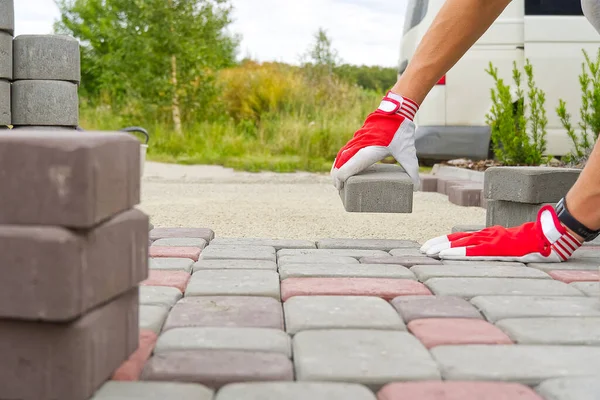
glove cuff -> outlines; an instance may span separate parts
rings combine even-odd
[[[412,121],[414,118],[419,108],[418,104],[412,100],[397,94],[390,91],[386,95],[382,100],[380,105],[377,111],[383,112],[387,114],[398,114]]]
[[[566,228],[561,223],[553,207],[551,206],[545,206],[538,212],[538,219],[540,228],[542,233],[549,243],[553,252],[555,252],[563,262],[571,257],[574,252],[582,246],[581,242],[568,232]]]

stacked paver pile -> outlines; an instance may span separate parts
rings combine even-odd
[[[13,66],[12,62],[13,56],[14,11],[14,7],[13,0],[0,0],[0,129],[1,129],[11,124],[11,86],[10,82],[13,77]]]
[[[482,263],[441,261],[423,256],[413,241],[362,239],[325,239],[321,241],[217,238],[210,229],[157,228],[150,232],[150,275],[141,288],[141,328],[153,338],[139,347],[132,374],[107,383],[94,395],[93,400],[126,399],[281,400],[428,400],[432,399],[491,400],[595,400],[600,390],[600,285],[599,281],[600,247],[584,246],[571,261],[560,264]]]
[[[520,225],[527,222],[535,221],[540,208],[547,204],[554,205],[564,197],[577,180],[581,171],[577,169],[540,167],[493,167],[485,171],[485,183],[484,194],[487,201],[487,215],[486,220],[487,226],[501,225],[508,228]]]
[[[17,132],[10,130],[0,131],[0,263],[0,398],[28,400],[87,400],[138,347],[139,303],[138,284],[148,277],[148,217],[133,207],[140,201],[139,140],[126,134],[92,132],[82,135],[77,131],[65,130],[49,133],[25,129]]]
[[[421,176],[422,186],[422,191],[427,192],[436,192],[442,194],[447,195],[450,202],[457,205],[467,207],[478,207],[487,208],[487,203],[484,196],[483,183],[466,179],[461,179],[454,177],[427,175]]]

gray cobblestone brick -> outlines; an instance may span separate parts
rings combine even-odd
[[[279,267],[292,264],[359,264],[359,262],[356,258],[352,257],[339,256],[321,255],[302,255],[300,256],[282,256],[278,258],[278,263]]]
[[[316,248],[315,242],[307,240],[289,239],[279,239],[257,238],[217,238],[212,241],[212,245],[230,245],[253,246],[266,246],[273,247],[277,250],[288,248],[289,249],[307,249]]]
[[[149,262],[149,269],[153,270],[184,271],[190,273],[195,262],[191,259],[183,258],[151,258]]]
[[[13,38],[11,34],[4,32],[0,31],[0,79],[9,80],[13,80]],[[0,9],[2,6],[2,0],[0,0]],[[0,20],[3,18],[0,16]]]
[[[140,308],[139,321],[139,325],[140,329],[150,330],[157,334],[157,335],[161,333],[162,328],[169,312],[170,307],[165,305],[141,305]]]
[[[322,239],[317,242],[317,247],[320,249],[345,249],[368,250],[376,250],[389,251],[393,249],[416,248],[420,247],[416,241],[408,240],[382,239]]]
[[[600,379],[597,377],[574,377],[572,378],[562,378],[550,379],[543,382],[536,388],[536,392],[548,400],[598,400],[600,391]]]
[[[98,390],[90,400],[163,400],[167,399],[188,400],[212,400],[214,391],[198,384],[188,383],[162,382],[137,382],[115,381],[108,381]]]
[[[275,383],[253,383],[249,384],[241,383],[231,384],[224,387],[219,391],[215,400],[298,400],[376,400],[375,395],[367,388],[362,385],[349,383],[309,382],[277,382]]]
[[[153,354],[158,354],[171,351],[196,350],[231,350],[279,353],[291,358],[291,339],[285,332],[276,329],[256,328],[203,327],[205,328],[179,328],[166,331],[159,337]]]
[[[411,256],[391,256],[386,258],[380,257],[365,257],[360,259],[360,262],[366,264],[394,264],[401,265],[407,267],[412,267],[416,265],[442,265],[441,261],[423,255],[419,257]]]
[[[405,322],[408,323],[413,320],[431,318],[445,318],[484,319],[475,307],[467,301],[459,297],[441,296],[403,296],[394,299],[391,303],[396,309]]]
[[[419,248],[400,248],[398,249],[393,249],[389,252],[391,256],[400,257],[423,257],[424,255],[420,250]]]
[[[600,347],[580,346],[481,345],[470,345],[466,346],[441,346],[430,350],[438,364],[445,380],[509,381],[530,385],[537,385],[547,379],[559,377],[572,377],[584,375],[596,375],[600,367]]]
[[[255,260],[276,261],[276,253],[274,247],[264,246],[241,246],[233,245],[229,246],[213,245],[211,245],[205,248],[200,256],[200,259],[205,260]]]
[[[593,260],[585,258],[573,258],[565,262],[557,263],[529,263],[528,265],[529,267],[538,269],[546,272],[554,270],[587,270],[598,271],[600,263],[596,262]]]
[[[280,293],[279,276],[275,271],[261,270],[203,270],[194,273],[186,288],[185,296],[231,296],[235,295],[242,296],[259,296],[272,297],[278,300],[280,299]]]
[[[11,105],[12,113],[12,124],[20,126],[79,126],[79,105],[77,85],[71,82],[43,80],[30,80],[28,81],[16,81],[12,83]]]
[[[169,309],[182,298],[182,294],[180,290],[174,287],[158,286],[139,286],[140,296],[140,305],[156,305],[169,307]]]
[[[519,296],[483,296],[471,299],[471,303],[481,311],[489,322],[495,322],[503,319],[512,318],[555,317],[600,317],[600,312],[597,299],[585,297]]]
[[[285,249],[277,251],[278,258],[288,256],[335,256],[352,257],[358,259],[365,257],[390,257],[389,253],[381,250],[346,249]]]
[[[523,263],[517,262],[511,262],[489,261],[473,261],[451,260],[444,260],[442,263],[445,265],[461,265],[481,267],[500,266],[524,267],[527,266]]]
[[[529,318],[509,319],[501,320],[495,324],[511,337],[516,343],[523,344],[558,345],[585,345],[596,346],[600,345],[600,317],[552,317],[548,318]]]
[[[259,270],[268,270],[277,271],[277,265],[274,261],[254,260],[201,260],[193,265],[193,272],[203,271],[204,270],[223,269],[228,270],[232,269],[234,270],[238,269]]]
[[[489,199],[487,203],[486,224],[488,227],[495,226],[502,226],[506,228],[516,227],[528,222],[532,222],[536,221],[540,209],[547,203],[533,204],[520,203],[500,200],[493,200]]]
[[[364,264],[287,264],[279,267],[280,280],[296,277],[350,277],[375,278],[416,279],[414,274],[410,270],[405,267],[398,265],[372,264],[374,265]]]
[[[0,31],[6,31],[12,35],[14,32],[15,19],[14,16],[14,0],[0,0]]]
[[[4,80],[0,80],[0,128],[4,127],[11,124],[11,86],[9,82]]]
[[[79,42],[74,38],[63,35],[21,35],[14,38],[14,59],[13,64],[14,80],[47,80],[68,81],[77,83],[81,80]]]
[[[307,330],[338,329],[400,330],[406,330],[404,323],[390,304],[381,298],[360,296],[298,296],[291,298],[284,303],[285,324],[288,333],[293,334]]]
[[[438,380],[440,376],[437,366],[424,346],[413,336],[406,332],[353,330],[322,330],[320,331],[304,331],[295,335],[293,341],[293,349],[297,380],[304,381],[356,382],[368,386],[373,390],[377,390],[387,383],[398,381],[417,380]]]
[[[154,228],[150,233],[150,239],[153,241],[164,238],[201,238],[208,242],[211,242],[215,236],[215,234],[213,230],[206,228]]]
[[[587,296],[592,297],[598,297],[600,294],[600,282],[572,282],[574,283],[570,283],[570,286],[574,287],[583,293]]]
[[[163,239],[159,239],[153,242],[153,246],[160,246],[181,247],[197,247],[203,250],[207,245],[206,239],[198,238],[165,238]]]
[[[549,275],[537,269],[525,267],[501,266],[490,265],[485,267],[481,266],[457,265],[450,266],[446,265],[440,266],[414,266],[411,270],[422,283],[431,278],[450,277],[475,278],[475,277],[486,278],[518,278],[541,279],[552,279]]]

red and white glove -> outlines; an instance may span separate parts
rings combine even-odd
[[[424,244],[420,251],[430,256],[448,260],[487,261],[511,261],[528,263],[533,262],[542,262],[555,263],[567,261],[572,255],[583,244],[562,226],[553,207],[548,205],[543,207],[539,212],[536,222],[530,222],[517,227],[508,229],[498,226],[490,227],[477,232],[467,233],[457,233],[432,239]]]
[[[415,126],[413,122],[414,117],[419,107],[416,102],[389,91],[377,110],[368,116],[362,128],[355,133],[353,137],[338,153],[331,171],[332,178],[337,189],[341,190],[346,180],[350,177],[361,172],[376,163],[391,155],[400,163],[413,182],[415,192],[420,188],[419,167],[415,145]]]

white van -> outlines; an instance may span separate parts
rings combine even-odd
[[[583,15],[579,0],[513,0],[500,17],[480,39],[434,88],[423,103],[415,121],[417,126],[416,147],[420,159],[440,160],[465,157],[475,159],[485,159],[490,157],[490,133],[485,117],[492,105],[490,91],[494,84],[492,77],[485,72],[491,60],[506,84],[512,83],[513,60],[522,69],[525,59],[531,62],[537,86],[547,94],[545,106],[548,119],[547,133],[547,154],[561,156],[571,151],[572,145],[556,113],[560,98],[565,100],[574,125],[579,122],[579,108],[581,104],[581,94],[579,79],[584,59],[582,48],[594,57],[600,44],[600,36]],[[403,73],[417,46],[443,4],[445,0],[409,0],[401,49],[399,75]]]

